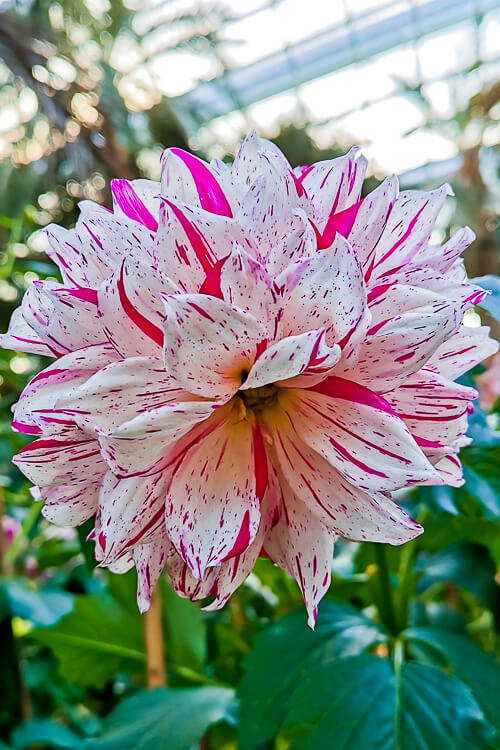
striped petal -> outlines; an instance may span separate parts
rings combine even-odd
[[[106,565],[122,556],[124,552],[155,537],[162,528],[168,485],[170,478],[169,473],[161,472],[149,477],[136,477],[118,480],[111,472],[107,472],[104,478],[98,500],[98,512],[96,520],[96,543],[100,547],[102,563]]]
[[[80,427],[94,433],[96,429],[105,432],[110,432],[140,414],[155,410],[169,403],[177,401],[185,397],[185,393],[177,388],[171,377],[166,373],[162,360],[157,357],[129,357],[102,367],[98,372],[90,373],[82,381],[71,383],[64,393],[60,392],[57,401],[57,407],[73,418]]]
[[[353,147],[347,155],[331,160],[319,162],[306,172],[300,180],[307,196],[314,206],[314,212],[312,217],[321,231],[331,215],[347,209],[359,199],[367,164],[366,159],[360,155],[359,149]]]
[[[283,423],[276,426],[274,445],[281,472],[289,486],[306,507],[320,519],[325,525],[344,538],[354,541],[373,541],[399,545],[422,533],[422,527],[416,523],[383,492],[365,492],[346,480],[331,464],[306,444]]]
[[[359,339],[365,335],[368,325],[366,295],[361,268],[356,256],[345,239],[338,234],[332,247],[319,251],[311,257],[293,264],[277,277],[276,284],[282,291],[283,314],[279,324],[279,332],[281,336],[300,334],[313,328],[326,327],[326,343],[343,345],[347,340]]]
[[[220,426],[186,451],[182,460],[176,468],[168,492],[165,522],[168,535],[196,578],[201,579],[207,567],[218,565],[227,559],[242,553],[248,546],[258,531],[260,518],[259,505],[259,496],[266,486],[262,479],[262,442],[257,438],[248,420],[238,420],[238,414],[232,411]]]
[[[257,347],[266,339],[266,330],[253,316],[214,297],[193,294],[164,297],[166,316],[164,327],[165,336],[164,359],[167,372],[171,374],[178,386],[190,392],[207,398],[228,399],[238,390],[243,378],[243,373],[248,373],[258,351]]]
[[[239,387],[242,391],[274,383],[279,386],[288,387],[306,387],[324,379],[340,359],[341,349],[337,346],[329,347],[324,343],[325,329],[316,330],[282,339],[265,350],[258,358],[252,367],[245,382]]]
[[[424,481],[435,476],[434,470],[412,437],[407,427],[385,400],[368,390],[349,381],[334,377],[330,378],[308,390],[290,392],[280,405],[284,410],[293,428],[305,443],[321,455],[350,482],[367,491],[390,491]]]
[[[163,327],[164,312],[161,297],[161,293],[170,294],[179,290],[174,283],[160,272],[155,272],[143,263],[129,260],[124,260],[117,269],[100,288],[97,295],[99,313],[103,321],[106,335],[117,351],[124,356],[145,355],[158,355],[163,344]]]
[[[297,582],[301,591],[308,614],[308,625],[314,629],[318,605],[330,585],[335,537],[334,533],[321,522],[317,516],[313,515],[310,511],[289,488],[283,478],[278,477],[279,491],[281,499],[282,512],[278,522],[267,534],[264,545],[265,552],[273,562],[288,572]]]

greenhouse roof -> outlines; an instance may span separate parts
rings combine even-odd
[[[282,123],[306,122],[319,145],[354,140],[376,150],[382,169],[413,169],[428,160],[453,158],[457,146],[442,132],[427,133],[429,122],[450,120],[485,83],[500,76],[500,11],[498,0],[342,0],[336,2],[291,0],[226,0],[222,5],[224,18],[215,34],[211,56],[190,47],[166,51],[151,62],[158,82],[167,81],[165,92],[172,96],[175,111],[195,143],[217,155],[217,143],[236,143],[250,125],[272,135]],[[194,12],[192,1],[172,0],[151,6],[137,17],[137,28],[158,25],[163,12]],[[221,10],[220,4],[198,2],[199,14]]]

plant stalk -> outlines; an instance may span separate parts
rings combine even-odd
[[[166,660],[162,616],[161,590],[158,584],[153,591],[149,610],[144,614],[144,636],[145,640],[147,664],[146,671],[146,683],[148,688],[155,688],[167,685]]]
[[[397,619],[394,605],[393,592],[387,560],[385,545],[381,543],[374,543],[374,552],[377,568],[377,572],[379,595],[378,607],[381,620],[386,626],[392,635],[398,635]]]

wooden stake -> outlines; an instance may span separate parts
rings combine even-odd
[[[148,688],[155,688],[167,685],[166,664],[166,658],[163,633],[162,612],[161,594],[159,586],[156,586],[152,594],[151,605],[149,609],[144,615],[144,632],[147,660],[147,669],[146,682]]]

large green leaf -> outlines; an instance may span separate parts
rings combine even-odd
[[[86,750],[160,750],[164,748],[171,750],[189,750],[205,732],[209,726],[225,719],[232,721],[231,711],[234,699],[234,691],[226,688],[203,687],[199,688],[175,689],[160,688],[152,691],[142,691],[131,698],[124,700],[105,721],[102,736],[89,742]]]
[[[39,588],[32,582],[20,579],[5,579],[2,584],[11,615],[30,621],[36,626],[48,626],[53,625],[72,610],[74,596],[68,592]]]
[[[118,601],[107,594],[99,594],[77,597],[73,611],[52,627],[35,630],[29,635],[50,647],[59,660],[61,674],[69,681],[91,686],[101,686],[115,677],[121,669],[140,670],[145,659],[140,615],[128,613]]]
[[[424,647],[431,656],[433,652],[444,662],[446,666],[452,669],[455,675],[468,685],[486,717],[500,734],[500,667],[493,653],[484,651],[469,638],[456,632],[437,628],[412,628],[405,633],[410,643],[410,647]],[[495,746],[500,748],[500,738]]]
[[[196,673],[202,673],[206,655],[206,627],[198,606],[187,599],[179,597],[163,578],[162,585],[162,597],[166,634],[168,657],[169,663],[181,673],[187,669],[191,670]]]
[[[496,592],[495,576],[496,566],[487,549],[481,545],[466,543],[457,543],[448,546],[434,554],[426,552],[421,553],[414,568],[423,575],[418,584],[419,591],[424,590],[434,583],[439,582],[451,582],[460,587],[469,591],[480,601],[491,607],[494,603]]]
[[[62,750],[75,750],[82,747],[82,740],[68,728],[54,721],[43,719],[35,719],[27,721],[22,724],[12,733],[11,740],[13,748],[20,749],[35,747],[47,746],[51,748],[58,748]]]
[[[257,638],[253,649],[247,659],[239,693],[241,701],[240,724],[240,741],[242,750],[255,747],[273,736],[277,731],[286,713],[287,703],[296,688],[306,675],[330,658],[358,654],[374,644],[385,641],[385,634],[381,628],[348,604],[326,600],[320,607],[316,629],[313,633],[307,627],[302,609],[293,612],[283,618]]]
[[[469,690],[461,681],[432,666],[413,663],[404,664],[395,673],[390,661],[367,653],[352,657],[333,660],[312,670],[300,681],[289,705],[283,727],[283,735],[291,741],[290,750],[353,750],[357,748],[365,750],[481,750],[489,747],[492,730]]]
[[[488,275],[471,279],[477,285],[491,292],[491,294],[486,296],[479,306],[485,310],[494,318],[500,321],[500,277],[493,275]]]

